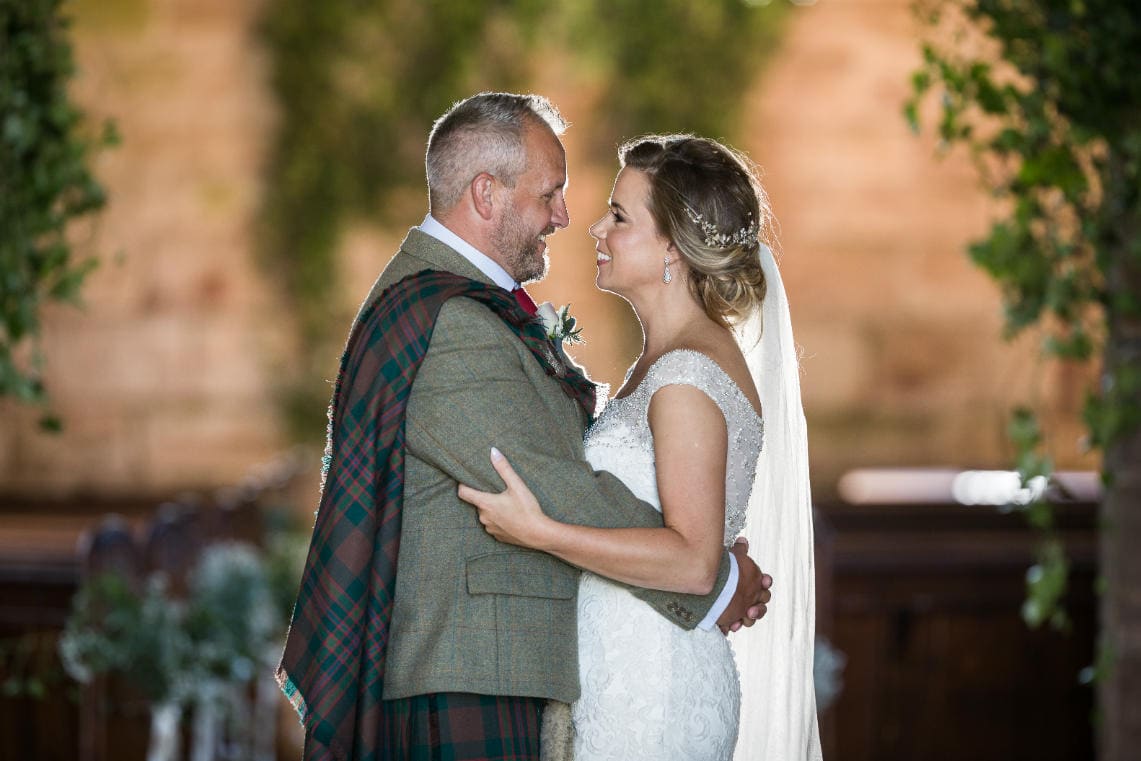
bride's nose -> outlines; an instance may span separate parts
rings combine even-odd
[[[588,233],[597,240],[602,240],[605,236],[604,224],[606,220],[605,216],[591,225],[588,229]]]

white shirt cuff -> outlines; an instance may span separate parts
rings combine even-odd
[[[699,629],[708,631],[714,627],[721,615],[728,607],[735,593],[739,577],[738,563],[735,556],[730,552],[729,557],[729,574],[724,587],[705,617],[698,625]]]

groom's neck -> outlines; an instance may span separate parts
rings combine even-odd
[[[493,232],[493,226],[477,214],[466,209],[461,204],[443,212],[430,211],[433,217],[445,227],[501,266],[510,274],[510,270],[503,256],[496,250]]]

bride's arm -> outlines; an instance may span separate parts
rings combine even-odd
[[[653,434],[658,485],[664,520],[663,528],[628,528],[602,529],[558,522],[544,515],[530,491],[504,458],[493,456],[493,462],[508,488],[498,495],[460,486],[459,497],[479,508],[481,522],[496,539],[547,552],[575,565],[607,577],[636,586],[693,594],[708,594],[716,581],[723,545],[727,427],[721,411],[707,395],[690,385],[669,385],[656,392],[649,407],[649,423]]]

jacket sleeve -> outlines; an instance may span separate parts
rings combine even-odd
[[[445,304],[439,315],[427,354],[414,382],[406,423],[408,452],[455,480],[483,490],[499,491],[505,487],[489,462],[490,447],[498,446],[531,489],[548,515],[562,522],[606,528],[662,526],[661,516],[653,507],[637,499],[616,477],[604,471],[594,471],[583,456],[581,417],[576,406],[543,371],[511,331],[489,309],[469,299],[457,298]],[[631,588],[633,593],[682,628],[692,628],[707,614],[729,577],[728,553],[724,552],[713,592],[704,596]],[[473,509],[457,499],[460,509]]]

